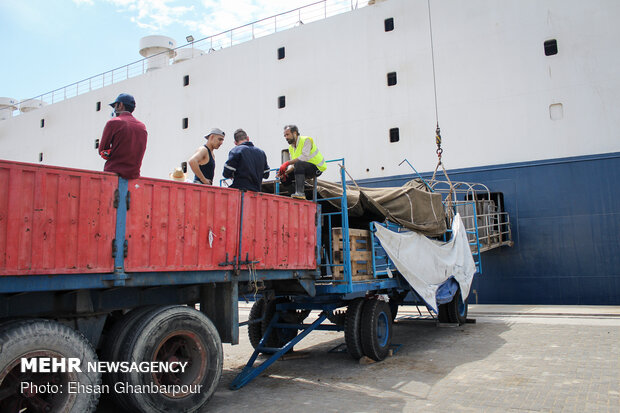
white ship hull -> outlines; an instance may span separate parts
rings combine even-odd
[[[406,157],[420,171],[432,171],[436,164],[434,132],[438,118],[443,138],[444,162],[456,179],[484,182],[494,193],[502,193],[514,229],[515,247],[490,253],[483,276],[473,285],[477,302],[595,304],[620,304],[620,248],[620,198],[613,183],[620,174],[620,71],[620,50],[616,44],[619,35],[620,3],[613,1],[520,0],[500,1],[431,1],[423,0],[388,0],[206,54],[70,98],[0,122],[0,158],[57,165],[89,169],[103,169],[103,161],[93,147],[110,115],[108,104],[121,92],[134,94],[137,102],[135,116],[146,124],[150,136],[141,174],[164,179],[204,142],[203,135],[214,126],[227,131],[226,143],[216,152],[216,181],[232,146],[232,131],[243,127],[257,146],[265,150],[270,166],[278,167],[286,144],[281,132],[284,124],[297,123],[302,134],[314,137],[326,159],[345,157],[347,170],[356,181],[371,185],[396,185],[411,177],[411,171],[399,163]],[[558,53],[546,56],[544,42],[556,39]],[[397,84],[388,87],[387,73],[396,73]],[[332,168],[323,177],[336,181],[339,172]],[[398,141],[390,142],[390,130],[398,127]],[[393,31],[385,31],[384,20],[393,18]],[[277,50],[285,47],[285,59],[277,59]],[[285,108],[277,107],[280,97],[285,96]],[[188,128],[181,128],[186,117]]]

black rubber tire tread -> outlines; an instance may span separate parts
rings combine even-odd
[[[327,319],[334,324],[340,326],[344,326],[346,319],[346,310],[334,310],[332,313],[327,316]]]
[[[145,306],[132,309],[117,320],[106,335],[103,346],[100,351],[100,359],[104,361],[110,361],[121,362],[130,360],[122,359],[120,355],[126,338],[133,330],[135,325],[144,315],[153,310],[157,306]],[[130,410],[130,405],[126,399],[127,395],[114,391],[110,391],[110,393],[103,396],[109,398],[118,406],[128,411]],[[115,384],[124,381],[120,372],[110,372],[103,375],[104,384],[108,384],[112,390]]]
[[[296,336],[298,330],[286,329],[272,329],[271,334],[265,339],[265,347],[280,348]],[[264,318],[262,322],[262,333],[264,334],[268,326],[276,312],[276,305],[290,301],[286,297],[281,297],[274,300],[266,301],[264,308]],[[298,322],[297,315],[287,314],[284,320],[280,317],[279,321],[288,322]],[[270,352],[262,352],[265,354],[274,354]],[[293,351],[292,347],[289,351]]]
[[[223,353],[222,344],[217,329],[207,316],[191,307],[179,305],[158,307],[151,310],[141,317],[127,337],[120,355],[123,360],[142,361],[151,361],[157,348],[161,344],[161,340],[174,331],[187,330],[196,335],[202,342],[203,349],[207,354],[207,373],[199,384],[203,386],[199,391],[183,397],[172,398],[160,393],[135,393],[127,394],[126,400],[131,406],[131,412],[157,413],[164,412],[193,412],[202,408],[213,395],[220,380],[223,368]],[[121,374],[123,381],[133,385],[147,385],[152,382],[152,376],[148,373],[128,372]]]
[[[468,300],[466,299],[464,303],[465,307],[465,311],[463,316],[460,315],[458,310],[459,304],[461,300],[461,292],[459,287],[451,302],[447,304],[448,314],[451,323],[458,323],[460,326],[466,323],[468,311]]]
[[[388,303],[382,300],[372,299],[365,304],[362,311],[361,332],[361,339],[364,355],[376,361],[382,361],[388,354],[392,336],[392,319],[390,309]],[[379,317],[383,313],[385,313],[387,322],[388,332],[388,337],[386,343],[382,346],[377,337],[377,329]]]
[[[248,334],[249,340],[253,348],[256,349],[258,346],[263,335],[262,322],[255,323],[248,323]],[[265,300],[262,298],[256,301],[255,301],[250,311],[249,317],[249,321],[257,320],[262,318],[264,313]]]
[[[154,306],[146,306],[133,309],[126,313],[118,320],[113,324],[111,329],[107,333],[100,351],[100,359],[103,361],[127,361],[118,359],[123,343],[128,334],[132,331],[134,324],[145,314],[155,308]],[[115,373],[108,373],[103,377],[104,383],[112,385],[119,380]]]
[[[397,316],[399,305],[396,301],[390,299],[389,306],[391,312],[392,322],[394,322]]]
[[[271,320],[275,314],[276,304],[282,300],[280,299],[274,299],[276,300],[265,301],[264,310],[264,316],[263,320],[261,324],[261,330],[262,334],[264,334]],[[264,345],[267,347],[279,347],[280,341],[277,333],[277,329],[272,329],[270,336],[266,338]],[[269,352],[264,354],[270,354]]]
[[[361,341],[361,328],[362,313],[366,300],[363,298],[356,298],[348,306],[345,318],[344,330],[345,336],[345,344],[350,355],[356,360],[361,358],[364,354]]]
[[[3,323],[3,327],[0,331],[0,378],[6,374],[5,369],[17,359],[25,356],[29,353],[40,351],[49,351],[57,353],[66,358],[78,358],[81,363],[81,372],[67,372],[70,381],[77,382],[85,386],[99,386],[101,382],[101,373],[88,371],[88,363],[95,363],[99,360],[90,342],[79,332],[63,324],[52,320],[36,319]],[[93,391],[74,393],[66,400],[67,404],[57,411],[75,413],[87,413],[95,411],[100,393]],[[59,393],[64,394],[69,390],[65,388]]]
[[[450,323],[450,316],[448,308],[448,303],[444,304],[442,304],[438,306],[438,321],[441,323]]]
[[[294,315],[296,322],[300,324],[303,323],[306,318],[310,315],[311,311],[312,310],[295,310]]]

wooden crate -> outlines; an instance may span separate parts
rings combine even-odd
[[[373,279],[372,266],[372,256],[370,231],[357,229],[349,229],[350,249],[352,276],[353,281]],[[334,264],[343,264],[344,258],[342,228],[332,228],[332,241]],[[332,266],[333,279],[344,279],[344,266]]]

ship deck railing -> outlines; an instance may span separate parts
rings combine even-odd
[[[199,50],[194,57],[198,57],[202,53],[211,53],[265,36],[347,12],[367,6],[370,2],[366,0],[321,0],[310,4],[265,18],[187,43],[171,50],[190,49]],[[17,103],[18,107],[27,102],[43,105],[57,103],[146,73],[151,59],[161,59],[161,55],[170,52],[166,51],[105,72],[34,97],[22,100]],[[0,111],[11,111],[11,116],[20,115],[19,109],[2,108]],[[175,62],[172,58],[169,63]]]

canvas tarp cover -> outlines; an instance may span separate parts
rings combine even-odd
[[[469,245],[466,232],[459,214],[457,214],[452,224],[453,236],[449,242],[441,242],[430,239],[414,232],[395,233],[379,225],[376,226],[376,235],[381,242],[382,246],[397,268],[411,286],[424,300],[431,307],[437,312],[436,292],[438,288],[451,277],[455,278],[461,289],[461,297],[463,301],[468,295],[476,268]]]
[[[430,192],[421,180],[412,180],[401,187],[373,188],[358,187],[348,184],[346,189],[349,217],[368,217],[372,220],[381,221],[387,219],[404,227],[428,236],[438,236],[444,234],[446,230],[446,223],[441,194]],[[317,185],[318,194],[323,198],[342,197],[342,188],[341,184],[318,180]],[[329,200],[331,204],[339,209],[340,205],[339,200]]]

